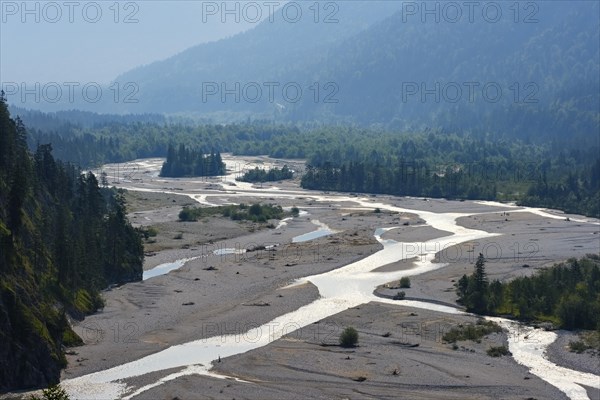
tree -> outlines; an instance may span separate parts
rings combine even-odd
[[[470,276],[463,275],[463,277],[456,283],[457,290],[456,290],[460,302],[466,307],[468,311],[481,314],[486,313],[487,309],[488,289],[488,284],[487,275],[485,271],[485,263],[486,261],[482,253],[479,255],[474,268],[474,273]]]
[[[472,278],[472,288],[470,296],[470,305],[473,311],[477,313],[485,313],[487,310],[487,294],[488,284],[487,275],[485,271],[485,257],[480,253],[475,265],[475,271]]]

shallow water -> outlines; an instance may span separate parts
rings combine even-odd
[[[325,224],[317,220],[311,220],[312,223],[319,227],[314,231],[299,235],[292,238],[292,243],[299,243],[308,241],[327,236],[331,235],[338,232],[330,228]]]
[[[155,277],[167,274],[172,271],[180,268],[184,266],[187,262],[196,259],[194,258],[186,258],[184,259],[180,259],[173,262],[161,264],[149,270],[143,272],[143,276],[142,280],[146,280]]]

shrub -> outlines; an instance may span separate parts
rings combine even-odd
[[[446,342],[453,343],[464,340],[479,341],[483,337],[489,334],[501,332],[502,328],[497,324],[492,321],[480,320],[476,325],[470,324],[460,325],[457,327],[451,329],[443,335],[442,339]]]
[[[180,221],[193,222],[197,221],[201,216],[202,214],[201,208],[192,208],[184,207],[180,213],[179,212],[179,217]]]
[[[343,347],[354,347],[357,345],[358,341],[358,332],[352,327],[347,327],[341,334],[339,339],[340,341],[340,345]]]
[[[590,348],[587,344],[582,341],[570,341],[569,344],[569,350],[572,352],[578,353],[578,354],[582,353]]]
[[[394,295],[393,300],[403,300],[405,297],[405,292],[403,291],[399,291]]]
[[[400,288],[409,288],[411,287],[411,283],[409,278],[407,277],[402,277],[400,280]]]
[[[69,396],[63,388],[59,385],[54,385],[42,391],[42,396],[41,398],[37,396],[33,395],[30,398],[30,400],[70,400]]]
[[[487,350],[487,354],[492,357],[500,357],[506,355],[510,355],[511,353],[510,352],[506,346],[492,346]]]

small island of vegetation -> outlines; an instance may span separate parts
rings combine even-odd
[[[220,176],[226,174],[226,167],[222,160],[220,153],[212,151],[208,154],[201,150],[192,150],[185,147],[182,143],[176,151],[173,145],[169,145],[167,155],[167,159],[163,165],[160,174],[161,177],[193,177]]]
[[[267,171],[267,170],[256,167],[255,169],[246,171],[242,177],[235,179],[239,181],[253,183],[260,182],[270,182],[284,180],[293,178],[293,173],[286,164],[280,169],[276,168],[272,168]]]
[[[277,205],[256,203],[249,206],[244,204],[236,205],[228,205],[216,207],[209,207],[205,208],[199,207],[184,207],[179,214],[180,221],[190,222],[197,221],[201,218],[218,215],[231,218],[233,220],[239,221],[266,222],[272,219],[282,219],[285,213],[281,206]]]

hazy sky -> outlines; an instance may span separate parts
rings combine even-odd
[[[222,1],[169,1],[165,0],[125,1],[74,1],[69,0],[47,1],[12,1],[0,0],[0,82],[60,82],[92,82],[105,83],[131,68],[166,58],[194,45],[222,38],[256,26],[260,12],[263,19],[268,17],[269,8],[274,7],[261,1],[252,3],[261,7],[245,7],[248,2],[226,2],[231,13],[225,13]]]

